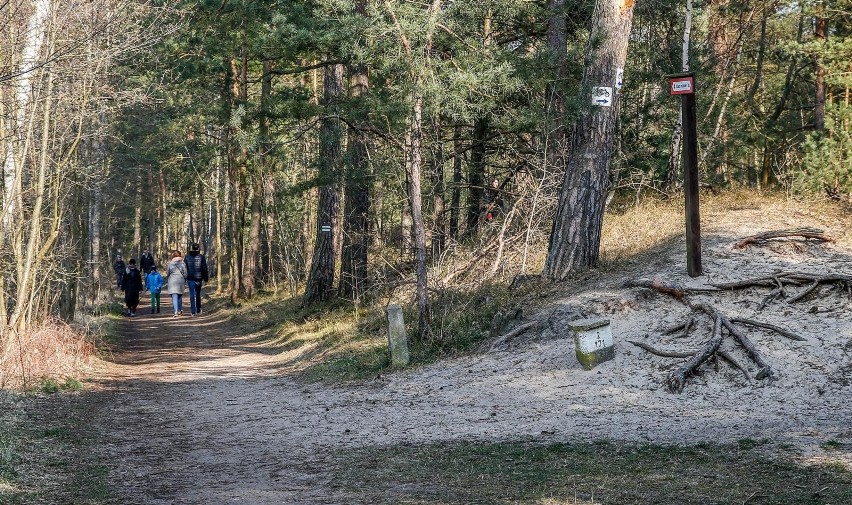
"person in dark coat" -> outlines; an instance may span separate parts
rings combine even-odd
[[[198,243],[194,243],[190,245],[190,250],[185,258],[185,262],[187,271],[187,282],[189,293],[191,314],[195,315],[202,312],[201,305],[201,288],[203,283],[209,281],[209,274],[205,256],[200,253],[200,247]]]
[[[144,250],[140,258],[139,265],[141,272],[143,276],[147,275],[151,270],[154,267],[155,263],[153,256],[148,249],[144,249]]]
[[[140,272],[137,268],[135,259],[130,259],[127,272],[123,277],[122,288],[125,294],[125,301],[128,311],[128,315],[132,317],[136,315],[137,308],[139,304],[140,292],[144,290],[142,276]]]
[[[114,263],[113,264],[113,269],[116,276],[116,282],[117,288],[122,289],[123,279],[126,273],[127,269],[125,262],[123,260],[121,255],[117,255]]]

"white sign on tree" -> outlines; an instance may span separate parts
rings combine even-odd
[[[601,87],[599,86],[592,89],[592,104],[604,107],[609,107],[612,105],[613,93],[613,87]]]

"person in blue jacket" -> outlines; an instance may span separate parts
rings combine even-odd
[[[165,280],[158,270],[156,265],[152,265],[149,272],[146,277],[146,284],[151,296],[151,314],[160,313],[160,297],[162,288]]]

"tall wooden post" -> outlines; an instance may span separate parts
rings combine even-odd
[[[681,100],[683,123],[683,141],[684,179],[687,255],[687,270],[690,277],[702,276],[699,198],[699,185],[695,90],[693,73],[671,76],[671,95],[681,94]]]

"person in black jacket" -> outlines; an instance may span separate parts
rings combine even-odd
[[[121,255],[117,255],[114,263],[113,264],[113,269],[116,276],[116,285],[118,289],[122,289],[123,279],[126,273],[126,265],[123,260]]]
[[[144,250],[140,258],[139,265],[143,277],[149,273],[154,266],[155,262],[153,257],[148,249],[144,249]]]
[[[128,311],[128,315],[132,317],[136,315],[136,311],[139,303],[140,293],[144,289],[142,277],[140,272],[136,267],[136,263],[135,259],[130,259],[127,273],[123,276],[122,288],[125,294],[125,301]]]
[[[184,259],[187,269],[187,284],[189,292],[191,314],[195,315],[202,312],[201,305],[201,289],[203,282],[207,282],[209,278],[206,260],[204,255],[200,253],[200,247],[198,243],[194,243],[190,245],[190,250]]]

